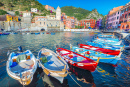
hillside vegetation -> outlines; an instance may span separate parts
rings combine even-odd
[[[33,8],[37,8],[39,12],[40,13],[44,13],[39,15],[44,15],[45,16],[47,14],[52,14],[52,15],[56,13],[51,13],[51,12],[46,10],[44,5],[43,5],[36,0],[0,0],[0,7],[3,7],[4,9],[4,10],[8,11],[6,10],[11,11],[30,11],[32,7]],[[34,15],[38,15],[40,14],[36,14]]]
[[[91,11],[85,9],[73,7],[74,6],[64,6],[66,7],[62,7],[61,10],[62,12],[66,13],[66,15],[70,16],[74,16],[75,17],[79,20],[89,18],[96,19],[96,20],[103,17],[103,15],[99,14],[96,9],[95,9]]]

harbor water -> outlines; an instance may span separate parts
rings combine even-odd
[[[120,61],[119,59],[116,67],[113,67],[112,65],[101,63],[98,64],[97,69],[93,72],[91,72],[74,67],[70,66],[70,70],[69,71],[70,73],[71,74],[64,78],[64,83],[62,84],[54,78],[46,75],[42,70],[41,68],[38,68],[34,75],[33,80],[30,85],[26,86],[27,87],[80,87],[78,86],[87,87],[130,87],[130,51],[128,50],[126,51],[124,51],[122,55]],[[17,48],[18,46],[22,46],[24,51],[30,49],[32,53],[37,57],[39,51],[42,47],[43,46],[48,49],[50,49],[55,52],[56,52],[56,45],[66,49],[70,49],[69,46],[71,44],[75,46],[77,46],[77,42],[78,43],[86,44],[86,41],[91,41],[96,34],[98,34],[99,33],[81,32],[57,32],[54,34],[37,34],[39,35],[31,34],[23,34],[25,35],[20,34],[10,35],[6,35],[0,36],[0,87],[24,87],[17,81],[9,77],[6,71],[6,62],[8,58],[7,53],[8,51],[12,52],[16,52],[18,51]],[[127,46],[128,44],[129,43],[123,40],[122,43],[122,44]]]

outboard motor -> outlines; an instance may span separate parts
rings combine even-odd
[[[18,46],[18,50],[19,52],[23,52],[23,51],[21,46]]]

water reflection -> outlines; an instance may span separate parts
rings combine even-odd
[[[76,77],[78,81],[80,81],[84,83],[91,84],[92,87],[96,87],[96,85],[95,85],[93,77],[90,71],[85,70],[78,68],[77,68],[73,66],[69,65],[70,69],[70,73],[71,71],[74,75],[75,74]]]
[[[43,45],[47,47],[46,48],[56,51],[55,45],[58,45],[63,48],[68,49],[69,49],[69,45],[70,43],[76,46],[78,41],[78,43],[86,44],[86,41],[90,41],[93,37],[95,34],[96,33],[83,32],[79,33],[67,32],[58,32],[54,34],[56,35],[47,34],[37,35],[32,34],[28,35],[25,34],[25,35],[20,34],[4,36],[0,36],[0,87],[23,87],[19,82],[9,77],[6,72],[6,69],[7,53],[9,49],[11,53],[12,52],[17,51],[17,48],[20,44],[23,48],[23,50],[25,50],[30,49],[35,56],[37,57],[37,54]],[[123,52],[123,54],[121,60],[119,60],[117,64],[119,66],[115,67],[115,68],[108,64],[103,64],[99,63],[97,67],[96,71],[91,73],[83,70],[72,68],[71,73],[72,71],[72,76],[80,85],[84,87],[88,87],[95,86],[96,83],[96,87],[130,87],[130,50],[127,50]],[[65,80],[64,84],[60,84],[57,80],[53,79],[55,78],[47,77],[42,70],[37,69],[36,73],[34,76],[33,82],[27,87],[41,87],[41,86],[45,87],[47,86],[64,87],[69,85],[69,87],[77,87],[78,85],[73,81],[69,75],[66,78],[65,76]],[[123,41],[122,44],[126,45],[130,45],[127,42]],[[50,82],[46,81],[46,78],[49,78]]]
[[[69,87],[68,82],[67,78],[66,80],[65,78],[62,84],[61,84],[59,80],[58,80],[53,77],[47,75],[43,72],[42,71],[41,76],[42,80],[45,87]]]

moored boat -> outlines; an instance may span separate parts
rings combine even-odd
[[[72,51],[62,48],[57,48],[57,54],[61,56],[59,57],[61,57],[69,63],[70,65],[83,69],[93,72],[94,72],[98,64],[99,60],[99,57],[97,61],[95,61],[82,55],[76,53]]]
[[[78,53],[87,57],[95,61],[97,61],[98,58],[100,57],[100,58],[99,62],[106,63],[114,65],[118,64],[117,63],[119,59],[120,61],[120,57],[122,53],[122,52],[117,56],[105,54],[100,52],[92,51],[94,50],[89,50],[82,48],[77,47],[70,45],[71,52],[72,51]]]
[[[29,85],[31,82],[33,78],[33,76],[37,68],[37,62],[35,57],[30,50],[27,50],[23,52],[21,51],[19,52],[21,53],[15,53],[13,52],[10,54],[6,64],[6,68],[8,75],[14,79],[19,81],[22,85]],[[21,49],[21,47],[19,48]]]
[[[116,50],[120,50],[122,46],[123,48],[123,45],[116,45],[104,44],[91,42],[87,41],[86,44],[89,45],[98,47],[108,49]]]
[[[64,61],[66,60],[64,60],[57,55],[57,54],[50,50],[45,48],[43,48],[39,51],[38,55],[39,61],[38,60],[39,66],[40,67],[41,67],[45,73],[49,76],[51,76],[57,79],[62,83],[63,83],[64,76],[65,78],[68,74],[68,71],[69,67],[67,63]]]
[[[114,50],[102,48],[94,46],[92,46],[84,44],[78,44],[80,48],[82,48],[91,50],[104,53],[105,54],[113,55],[118,56],[122,50],[123,48],[123,47],[119,50]]]

